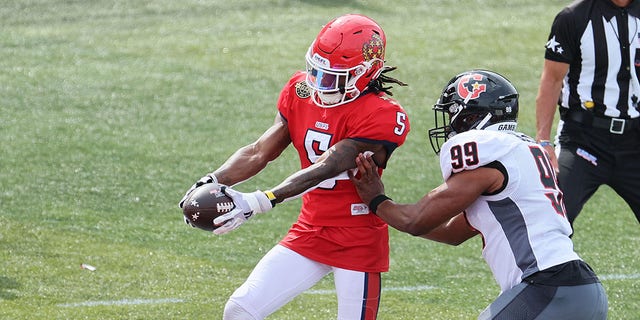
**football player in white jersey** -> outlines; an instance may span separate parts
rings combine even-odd
[[[362,154],[357,157],[358,173],[350,176],[363,200],[371,210],[393,227],[403,232],[452,245],[457,245],[479,234],[483,237],[483,256],[501,289],[501,295],[481,313],[478,319],[607,319],[608,300],[604,289],[593,270],[574,252],[571,237],[572,229],[565,215],[562,192],[558,189],[555,174],[545,151],[533,139],[517,131],[518,93],[511,83],[501,75],[487,70],[471,70],[457,75],[447,84],[434,107],[436,115],[436,127],[428,131],[434,152],[440,153],[440,165],[445,182],[411,205],[396,203],[384,194],[384,186],[377,172],[377,165],[371,156]]]

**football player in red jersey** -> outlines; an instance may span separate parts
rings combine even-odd
[[[407,114],[396,100],[391,98],[390,83],[405,84],[384,74],[395,69],[384,65],[386,39],[383,30],[375,21],[363,15],[349,14],[334,19],[322,28],[306,53],[306,71],[296,72],[281,91],[277,104],[278,112],[273,125],[253,143],[239,149],[216,170],[202,178],[190,190],[207,182],[232,186],[254,176],[292,144],[298,153],[302,168],[272,188],[245,194],[228,187],[224,191],[233,198],[237,208],[214,221],[221,226],[213,232],[221,235],[236,228],[254,215],[272,209],[277,203],[301,196],[302,205],[299,217],[282,240],[262,258],[244,283],[234,292],[226,303],[223,319],[263,319],[315,284],[328,274],[333,272],[338,300],[337,319],[376,319],[381,290],[381,273],[389,270],[388,225],[372,213],[359,197],[346,171],[356,168],[355,159],[359,153],[371,152],[380,168],[384,168],[395,149],[403,144],[410,129]]]

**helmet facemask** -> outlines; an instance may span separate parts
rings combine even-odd
[[[442,145],[451,137],[456,134],[456,133],[451,126],[451,120],[462,106],[459,105],[453,102],[442,104],[438,102],[433,106],[435,123],[435,127],[429,130],[428,133],[431,145],[435,153],[439,154]]]
[[[361,91],[356,85],[359,79],[367,74],[371,69],[372,65],[378,63],[383,66],[384,61],[377,59],[373,61],[366,61],[354,67],[345,69],[332,68],[328,66],[328,61],[316,53],[312,57],[311,47],[306,56],[306,83],[313,91],[312,98],[315,104],[321,107],[328,108],[335,107],[353,101],[360,95]],[[377,74],[372,79],[378,76],[383,68],[377,68]]]

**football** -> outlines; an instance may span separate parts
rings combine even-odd
[[[222,185],[214,183],[206,183],[194,190],[185,201],[183,205],[183,212],[186,222],[192,226],[207,231],[212,231],[217,228],[214,224],[213,220],[219,216],[229,212],[235,208],[234,201],[221,190]]]

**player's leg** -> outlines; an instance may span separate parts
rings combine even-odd
[[[608,307],[608,300],[604,289],[601,283],[594,283],[590,284],[575,286],[565,286],[559,287],[553,298],[546,308],[540,313],[536,319],[552,319],[575,320],[603,320],[607,319]]]
[[[378,309],[380,301],[381,289],[381,273],[362,272],[337,268],[334,268],[334,278],[338,300],[338,320],[359,319],[373,320],[377,318]]]
[[[252,320],[263,319],[290,301],[298,295],[311,287],[331,271],[331,267],[306,258],[291,250],[280,245],[276,245],[260,260],[244,283],[233,293],[226,304],[223,319],[228,320]]]
[[[497,298],[479,315],[478,320],[500,319],[507,319],[507,317],[511,315],[508,310],[511,309],[518,309],[520,305],[526,305],[519,296],[525,290],[530,287],[528,284],[523,282],[504,292]],[[518,318],[521,319],[534,319],[532,318]],[[504,318],[500,317],[505,316]]]
[[[583,285],[558,287],[543,285],[533,285],[523,282],[500,295],[491,305],[486,308],[478,318],[480,320],[500,320],[519,319],[526,320],[549,319],[578,320],[603,320],[607,318],[608,303],[606,294],[601,283],[595,283]]]

